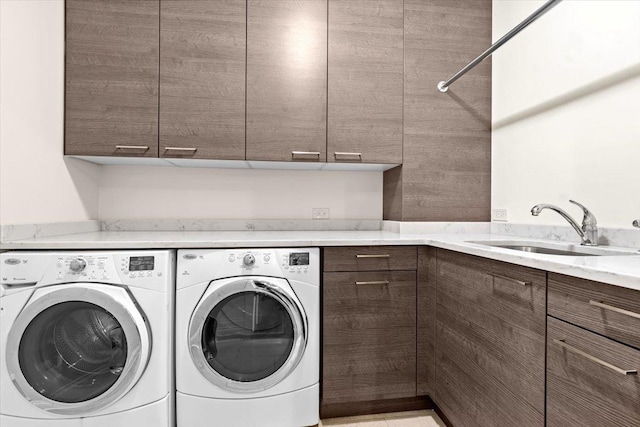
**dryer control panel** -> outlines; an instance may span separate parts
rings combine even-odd
[[[178,255],[177,275],[181,285],[185,286],[219,278],[247,275],[256,275],[285,278],[318,285],[320,280],[319,248],[278,248],[276,249],[229,249],[207,250],[179,250]]]

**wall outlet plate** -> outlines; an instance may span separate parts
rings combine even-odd
[[[330,209],[328,208],[312,208],[312,219],[329,219],[330,217]]]
[[[492,219],[493,221],[497,221],[506,222],[507,220],[507,209],[493,209],[492,212]]]

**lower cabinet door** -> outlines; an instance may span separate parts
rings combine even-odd
[[[548,317],[547,354],[547,426],[565,427],[569,426],[592,427],[640,427],[640,350],[622,344],[552,317]]]
[[[323,290],[323,346],[322,405],[337,403],[356,402],[411,397],[416,395],[416,271],[395,271],[391,272],[354,272],[324,273]]]
[[[514,427],[544,426],[545,360],[545,305],[546,272],[444,250],[438,249],[436,273],[437,289],[436,314],[436,373],[434,401],[455,427],[481,427],[485,426]]]

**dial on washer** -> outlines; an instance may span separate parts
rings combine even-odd
[[[248,267],[252,267],[255,263],[255,256],[251,254],[246,254],[243,258],[243,262],[244,266]]]
[[[87,264],[86,260],[82,258],[74,258],[70,263],[69,269],[74,272],[79,272],[85,269],[85,268]]]

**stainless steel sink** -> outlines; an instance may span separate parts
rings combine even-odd
[[[640,255],[640,252],[633,249],[625,250],[610,249],[605,247],[587,247],[579,245],[570,244],[522,241],[469,241],[466,243],[471,243],[500,248],[524,252],[552,255],[567,256],[613,256]]]

